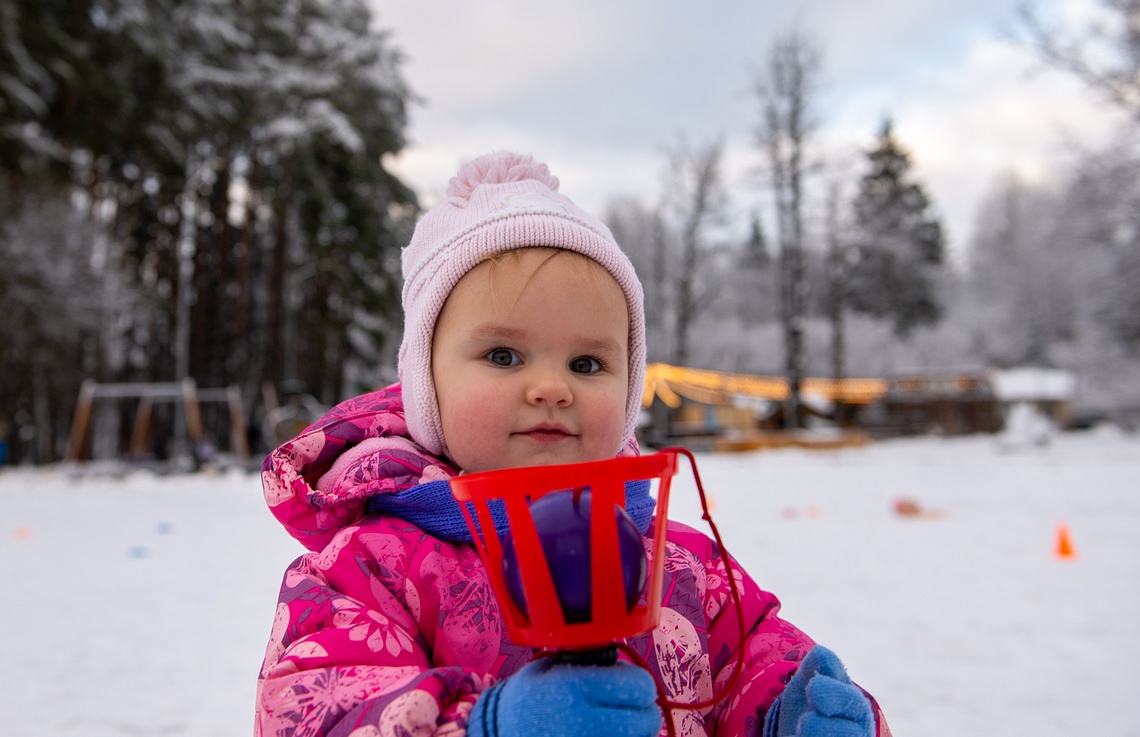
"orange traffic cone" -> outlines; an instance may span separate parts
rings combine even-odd
[[[1054,552],[1055,557],[1059,560],[1072,560],[1076,558],[1077,554],[1072,542],[1070,532],[1068,526],[1062,522],[1057,527],[1056,542]]]

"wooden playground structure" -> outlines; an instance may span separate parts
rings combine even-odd
[[[240,389],[235,385],[218,388],[199,388],[193,378],[178,382],[124,383],[100,383],[88,379],[82,384],[69,434],[64,461],[77,462],[91,459],[92,428],[95,405],[100,400],[138,400],[127,450],[127,457],[143,457],[152,452],[152,420],[156,403],[181,403],[187,438],[192,449],[208,438],[202,415],[202,404],[207,403],[219,403],[227,405],[231,451],[238,460],[247,461],[250,455],[245,416]]]
[[[656,363],[648,365],[641,405],[652,417],[647,434],[650,442],[660,445],[676,441],[723,451],[784,447],[827,449],[868,443],[869,439],[936,432],[945,435],[999,432],[1003,426],[1003,398],[995,388],[1003,372],[991,369],[934,369],[902,373],[883,378],[804,378],[801,383],[801,403],[797,411],[822,421],[828,432],[783,428],[783,403],[789,395],[789,383],[784,377],[726,373]],[[1014,398],[1034,401],[1055,420],[1067,417],[1067,403],[1027,389]],[[1015,389],[1028,382],[1018,376],[1009,377]]]
[[[784,447],[825,449],[862,445],[868,442],[868,435],[859,428],[844,427],[827,434],[779,429],[772,426],[791,390],[785,377],[727,373],[654,363],[648,365],[642,395],[642,407],[656,416],[656,440],[667,443],[672,437],[683,443],[705,445],[713,450],[729,452]],[[801,395],[806,400],[801,411],[815,413],[810,403],[858,407],[880,401],[888,391],[887,381],[871,378],[853,378],[838,380],[823,378],[805,378],[801,384]]]

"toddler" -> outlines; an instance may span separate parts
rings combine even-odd
[[[639,453],[634,434],[645,368],[645,328],[640,282],[607,228],[558,192],[558,180],[531,157],[502,152],[468,162],[450,182],[446,200],[423,215],[403,256],[405,330],[399,356],[400,383],[344,402],[266,459],[261,476],[272,514],[309,550],[286,570],[257,692],[257,733],[266,737],[321,735],[381,736],[654,735],[666,732],[654,678],[673,702],[702,703],[732,685],[727,697],[706,708],[672,711],[675,734],[774,737],[889,737],[889,731],[874,700],[850,681],[836,656],[778,617],[779,603],[732,562],[747,631],[742,642],[724,560],[709,537],[680,523],[668,523],[661,621],[656,630],[626,642],[648,664],[649,672],[624,661],[611,666],[557,664],[507,640],[503,617],[447,481],[456,474],[511,467],[600,460]],[[626,508],[644,536],[649,533],[654,503],[643,485],[631,484]],[[741,651],[744,671],[731,685]]]

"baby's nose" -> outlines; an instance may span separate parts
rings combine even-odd
[[[555,406],[565,406],[570,404],[572,400],[572,393],[568,383],[560,371],[539,369],[528,388],[527,395],[528,401],[533,404],[547,404]]]

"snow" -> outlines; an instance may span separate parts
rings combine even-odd
[[[1045,737],[1140,735],[1140,714],[1132,707],[1140,679],[1140,438],[1107,429],[1054,436],[1048,445],[1011,449],[993,437],[897,439],[839,451],[778,450],[732,455],[698,454],[699,468],[726,543],[759,582],[782,597],[784,616],[839,653],[855,679],[879,698],[895,734],[935,737],[968,734]],[[0,622],[4,637],[0,691],[0,733],[7,737],[166,735],[250,735],[254,688],[283,570],[301,551],[270,516],[261,499],[258,475],[241,472],[170,476],[133,472],[120,477],[72,474],[60,469],[0,468],[0,553],[9,565]],[[675,483],[670,516],[700,526],[696,494],[686,471]],[[1058,524],[1068,525],[1077,556],[1069,561],[1054,557]]]
[[[991,379],[996,397],[1003,402],[1054,400],[1072,400],[1076,390],[1076,377],[1073,372],[1061,369],[1047,369],[1030,367],[991,371]]]

